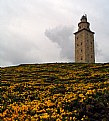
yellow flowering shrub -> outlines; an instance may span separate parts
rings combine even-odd
[[[109,68],[109,64],[85,64],[59,63],[53,64],[30,64],[11,67],[0,68],[1,73],[0,94],[0,121],[73,121],[80,121],[97,120],[101,121],[101,119],[105,120],[109,120]]]

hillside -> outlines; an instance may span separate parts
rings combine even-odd
[[[85,64],[65,63],[57,63],[53,64],[23,64],[18,66],[10,67],[0,68],[1,75],[0,92],[0,121],[83,121],[109,121],[109,63],[101,64]]]

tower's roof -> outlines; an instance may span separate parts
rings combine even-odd
[[[79,30],[73,34],[76,34],[84,30],[89,32],[93,34],[96,34],[90,30],[85,29],[87,28],[82,28],[84,29]]]

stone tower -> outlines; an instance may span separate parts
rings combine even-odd
[[[95,63],[95,59],[94,48],[94,31],[93,33],[90,29],[90,24],[91,23],[87,22],[87,16],[85,15],[83,15],[81,19],[80,23],[78,23],[78,31],[74,33],[75,35],[75,62],[78,63]]]

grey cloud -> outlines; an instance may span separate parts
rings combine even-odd
[[[61,58],[65,59],[72,62],[73,60],[74,62],[74,47],[73,32],[73,27],[64,26],[61,26],[57,27],[53,29],[49,29],[45,31],[45,36],[47,37],[53,42],[57,43],[60,48],[61,48],[61,53],[60,51]]]
[[[97,41],[95,41],[95,46],[94,44],[95,48],[95,53],[96,57],[104,55],[102,53],[102,51],[98,45]]]

